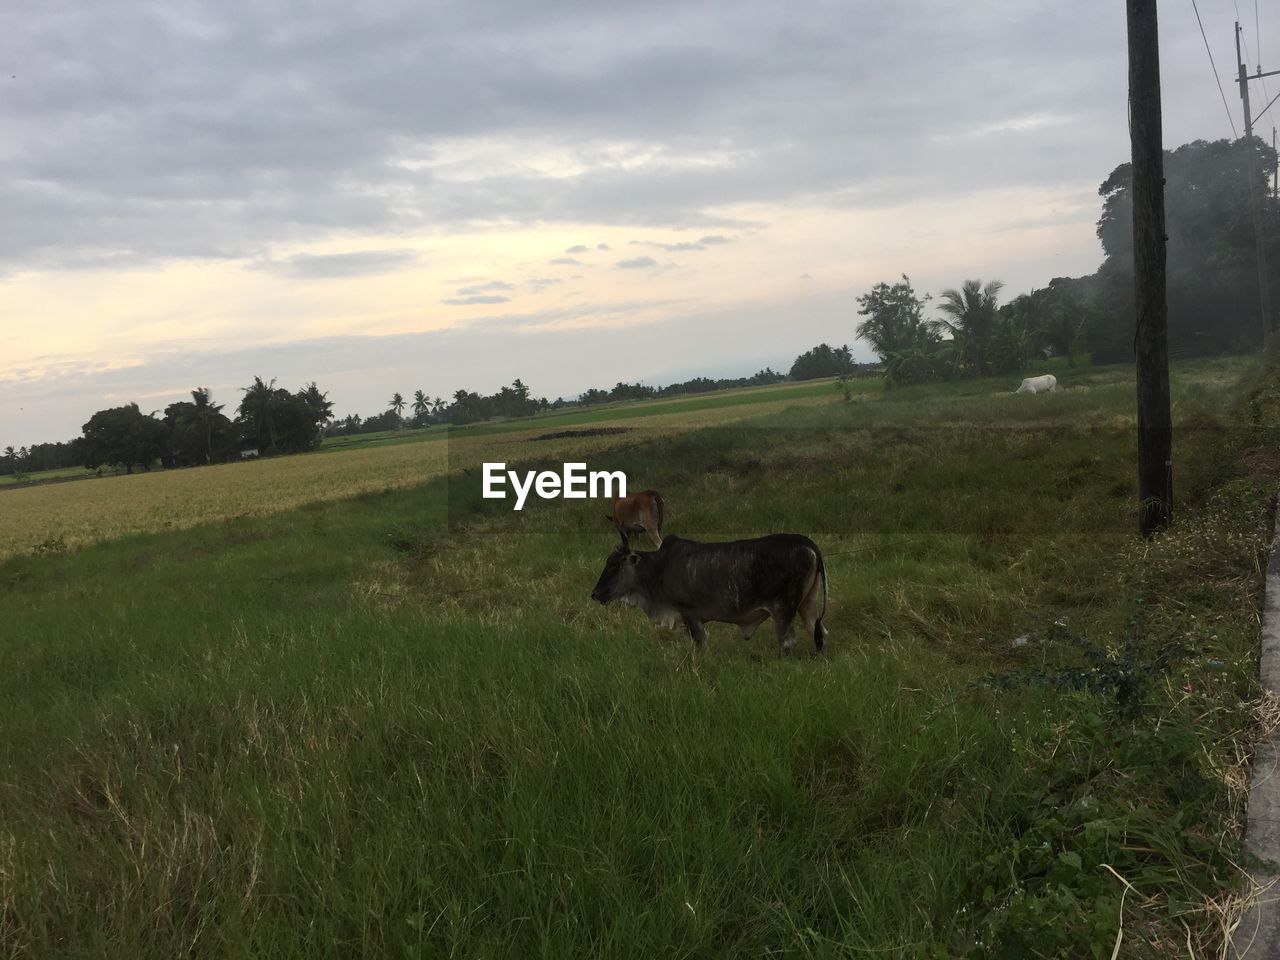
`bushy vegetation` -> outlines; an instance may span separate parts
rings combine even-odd
[[[796,381],[834,377],[845,377],[878,368],[878,364],[863,364],[854,361],[848,344],[833,348],[824,342],[797,357],[789,371],[789,379]]]

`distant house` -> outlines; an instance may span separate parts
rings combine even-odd
[[[240,458],[243,460],[256,458],[259,456],[259,452],[257,448],[250,448],[248,449],[244,449],[240,451]]]

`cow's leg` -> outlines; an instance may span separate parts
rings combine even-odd
[[[774,620],[775,629],[779,646],[779,657],[785,656],[790,653],[795,646],[794,626],[793,622],[797,611],[794,605],[786,605],[785,607],[775,608],[771,613]]]
[[[696,648],[700,650],[705,648],[706,635],[701,621],[687,615],[682,615],[682,619],[692,638]]]
[[[662,539],[656,525],[652,519],[647,519],[644,528],[650,538],[656,547],[660,548],[662,544]]]
[[[802,604],[800,610],[800,617],[805,630],[813,641],[817,652],[822,653],[827,632],[821,623],[824,612],[825,600],[821,576],[815,571],[813,580]]]
[[[755,614],[755,619],[739,624],[740,636],[743,639],[750,639],[761,624],[771,616],[767,610],[760,610]]]

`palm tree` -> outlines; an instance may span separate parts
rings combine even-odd
[[[211,446],[212,430],[220,415],[224,405],[212,403],[210,390],[203,386],[191,392],[194,409],[186,411],[180,425],[204,437],[206,450],[206,464],[211,463]]]
[[[430,402],[423,391],[420,389],[414,393],[414,401],[412,407],[416,418],[420,418],[430,410]]]
[[[242,388],[245,395],[238,409],[241,416],[255,424],[258,441],[261,447],[264,436],[264,429],[271,449],[277,448],[277,436],[275,416],[279,406],[279,400],[274,378],[270,383],[265,383],[255,375],[253,384],[247,388]]]
[[[402,420],[402,416],[406,404],[402,395],[397,390],[389,402],[389,410],[395,414],[398,420]]]
[[[14,446],[10,445],[5,447],[3,455],[7,466],[10,468],[10,472],[14,472],[16,452]]]
[[[927,321],[931,329],[938,333],[949,334],[959,348],[961,363],[971,363],[979,377],[989,374],[989,346],[995,327],[997,298],[1004,282],[995,279],[983,286],[981,280],[971,279],[963,282],[961,290],[948,289],[941,292],[939,307],[951,319],[941,318]]]
[[[333,402],[328,400],[327,392],[320,392],[314,380],[298,393],[298,397],[306,408],[315,425],[315,443],[319,442],[323,436],[326,425],[335,418],[332,412]]]
[[[440,413],[448,403],[442,398],[437,395],[431,402],[434,413]]]
[[[1048,311],[1041,321],[1039,331],[1043,339],[1059,355],[1067,357],[1068,365],[1073,368],[1076,364],[1076,355],[1084,325],[1084,317],[1075,315],[1066,307],[1056,306]]]

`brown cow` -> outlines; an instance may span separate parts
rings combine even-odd
[[[625,542],[629,533],[646,532],[658,548],[662,545],[662,532],[665,510],[665,500],[659,492],[652,490],[647,490],[623,497],[613,497],[613,514],[606,517]]]

